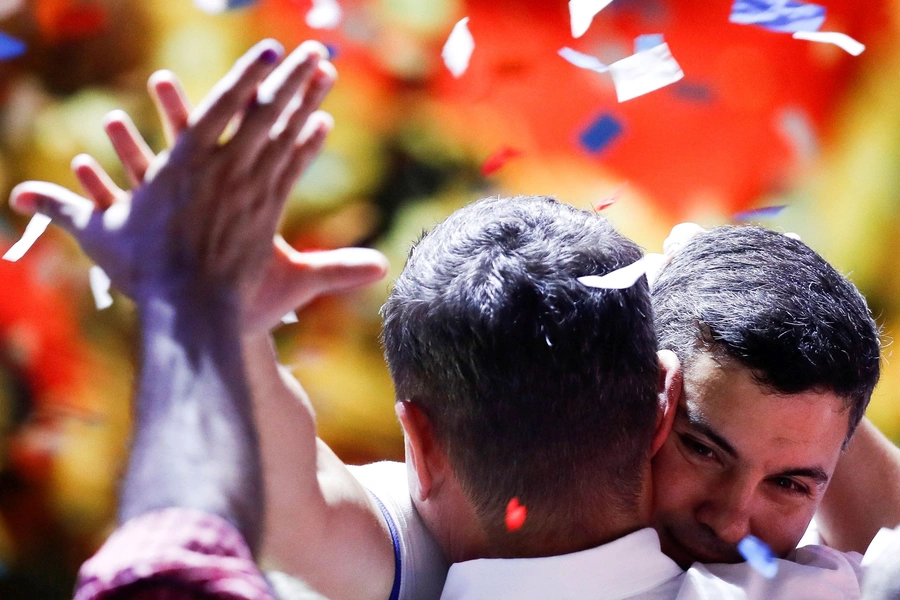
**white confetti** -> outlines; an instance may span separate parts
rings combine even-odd
[[[467,25],[470,17],[465,17],[458,22],[454,27],[445,44],[442,51],[442,57],[446,66],[457,79],[467,70],[469,63],[475,44]]]
[[[89,281],[91,290],[98,310],[104,310],[113,304],[113,299],[109,292],[111,280],[100,266],[94,265],[89,269]]]
[[[657,265],[657,261],[644,257],[631,264],[616,270],[610,272],[602,276],[587,276],[579,277],[578,281],[584,285],[589,287],[605,289],[625,289],[634,285],[640,278],[646,274],[649,268]]]
[[[833,44],[838,46],[853,56],[859,56],[865,49],[865,45],[857,41],[844,33],[836,32],[804,31],[798,31],[793,34],[793,38],[810,41]]]
[[[667,44],[663,43],[653,48],[635,54],[615,62],[608,67],[616,89],[618,101],[623,102],[640,96],[674,83],[684,77],[683,71],[673,57]]]
[[[306,24],[310,27],[316,29],[334,29],[340,24],[342,17],[342,12],[337,0],[313,0],[313,5],[306,16]]]
[[[579,52],[568,47],[564,47],[558,51],[558,54],[568,62],[580,68],[591,70],[599,73],[603,73],[609,70],[609,67],[603,63],[596,57]]]
[[[569,0],[568,7],[569,7],[572,37],[578,38],[585,34],[590,26],[594,17],[613,1],[611,0]]]
[[[36,212],[26,227],[21,238],[3,255],[2,259],[12,262],[18,261],[31,247],[35,242],[44,232],[51,221],[50,217]]]
[[[289,324],[298,323],[299,321],[295,311],[290,311],[281,318],[281,322],[284,324]]]

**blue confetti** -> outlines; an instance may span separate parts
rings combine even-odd
[[[729,20],[733,23],[745,25],[756,25],[776,32],[791,33],[802,31],[817,31],[824,22],[826,10],[824,6],[791,0],[735,0]]]
[[[636,37],[634,41],[634,52],[636,53],[653,48],[665,42],[663,34],[644,34]]]
[[[603,114],[593,122],[581,133],[580,138],[581,145],[590,152],[598,153],[622,133],[622,125],[611,115],[607,114]]]
[[[760,219],[771,218],[778,215],[780,213],[788,206],[785,205],[779,205],[775,206],[770,206],[738,213],[731,218],[735,221],[745,222]]]
[[[6,60],[18,57],[25,53],[27,47],[25,43],[17,39],[2,33],[0,33],[0,60]]]
[[[333,61],[339,54],[339,50],[338,46],[331,44],[325,44],[326,49],[328,50],[329,56],[329,60]]]
[[[772,579],[777,574],[778,568],[778,563],[768,545],[754,536],[748,535],[738,543],[737,548],[739,552],[753,569],[768,579]]]
[[[706,85],[698,83],[687,82],[682,80],[672,86],[672,90],[676,96],[684,100],[699,103],[711,103],[714,99],[714,95],[712,89]]]

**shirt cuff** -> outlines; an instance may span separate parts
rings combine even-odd
[[[221,600],[276,600],[272,590],[254,562],[251,552],[239,531],[224,518],[195,509],[167,508],[133,518],[118,528],[93,557],[83,564],[79,572],[74,600],[102,600],[115,597],[130,588],[140,588],[150,584],[155,590],[167,588],[200,597]]]

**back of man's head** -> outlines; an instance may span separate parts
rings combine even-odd
[[[616,232],[606,219],[544,197],[487,198],[457,211],[417,242],[383,309],[386,356],[399,399],[411,401],[425,413],[485,531],[494,539],[503,536],[504,511],[513,496],[528,508],[528,518],[522,531],[573,531],[602,506],[617,510],[635,510],[646,469],[657,414],[656,389],[658,366],[648,291],[645,280],[626,290],[591,289],[577,282],[579,276],[603,274],[634,262],[643,255],[637,246]]]
[[[719,359],[733,359],[751,371],[759,384],[779,394],[789,395],[809,391],[831,392],[844,400],[849,408],[850,436],[862,417],[880,373],[880,345],[878,332],[862,294],[824,259],[799,240],[765,229],[747,226],[726,226],[707,231],[692,238],[660,273],[652,293],[657,334],[661,348],[674,350],[687,370],[697,351],[709,351]]]

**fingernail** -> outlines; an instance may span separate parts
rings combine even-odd
[[[273,64],[277,62],[280,56],[278,51],[273,48],[268,48],[263,51],[260,57],[262,61],[268,64]]]

